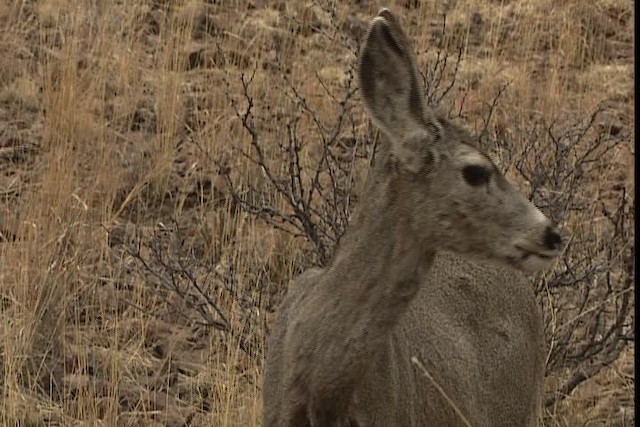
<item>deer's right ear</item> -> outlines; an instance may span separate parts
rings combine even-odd
[[[432,143],[438,139],[439,126],[433,119],[425,104],[422,85],[413,53],[407,38],[393,15],[386,9],[382,9],[372,21],[362,44],[358,60],[358,78],[365,107],[375,123],[389,138],[394,153],[408,169],[415,171],[424,155],[425,150],[431,150]]]

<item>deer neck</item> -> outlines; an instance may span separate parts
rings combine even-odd
[[[289,338],[295,358],[291,359],[291,387],[300,395],[308,395],[309,411],[319,414],[328,413],[339,418],[346,411],[358,382],[366,375],[378,353],[384,348],[398,322],[417,293],[433,261],[434,251],[420,242],[425,240],[417,238],[411,219],[415,216],[407,210],[408,198],[402,192],[402,186],[387,179],[376,179],[374,174],[357,212],[352,219],[349,231],[343,238],[332,263],[311,287],[299,303],[297,313],[291,316],[290,321],[294,326]],[[325,420],[317,425],[333,425]]]
[[[363,323],[370,327],[378,328],[381,336],[395,325],[417,293],[424,278],[432,266],[436,249],[425,244],[424,230],[420,230],[421,238],[416,237],[416,229],[411,222],[414,215],[405,209],[411,209],[408,197],[402,191],[403,186],[389,179],[378,179],[374,176],[367,190],[362,204],[352,220],[350,230],[344,237],[340,247],[328,271],[327,289],[335,300],[341,302],[350,317],[357,317],[358,323]]]

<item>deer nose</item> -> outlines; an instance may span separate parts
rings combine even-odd
[[[561,234],[556,228],[549,226],[545,229],[544,242],[545,247],[551,250],[558,250],[562,242]]]

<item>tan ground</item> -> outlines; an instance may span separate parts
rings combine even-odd
[[[276,294],[306,261],[301,254],[305,244],[236,211],[213,159],[225,158],[237,180],[256,183],[260,178],[230,147],[248,145],[248,139],[226,96],[230,93],[244,109],[239,75],[255,73],[250,93],[263,105],[270,105],[268,121],[258,123],[273,142],[287,135],[277,124],[297,110],[271,78],[276,54],[312,107],[329,118],[335,111],[316,75],[332,89],[349,79],[345,72],[355,57],[336,40],[328,39],[336,21],[346,33],[360,35],[379,6],[376,2],[342,1],[333,18],[309,2],[243,0],[174,2],[146,0],[92,2],[67,0],[13,1],[0,2],[0,361],[0,419],[5,426],[86,425],[246,426],[259,424],[261,367],[226,334],[189,323],[165,308],[183,307],[184,301],[151,288],[149,274],[135,274],[135,260],[119,249],[135,235],[177,221],[189,241],[184,244],[223,275],[230,269],[247,281],[263,275]],[[510,82],[496,119],[499,127],[517,125],[534,113],[550,118],[568,112],[587,114],[603,101],[610,107],[616,126],[631,130],[633,93],[632,1],[620,0],[536,0],[524,2],[505,0],[390,1],[388,5],[405,18],[405,27],[416,43],[420,62],[434,54],[431,44],[439,38],[440,13],[447,12],[446,48],[464,44],[461,78],[472,83],[466,99],[471,129],[478,112],[504,82]],[[633,418],[633,349],[553,409],[544,424],[565,426],[628,425]],[[227,297],[206,269],[193,267],[192,273],[203,282],[236,326],[254,315],[257,326],[270,322],[272,314],[263,309],[251,313]],[[618,151],[610,178],[633,189],[633,146]],[[302,119],[298,132],[312,142],[317,138],[313,125]],[[365,123],[363,114],[355,129],[361,136]],[[262,328],[249,333],[260,344]]]

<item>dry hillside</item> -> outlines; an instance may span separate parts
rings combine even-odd
[[[359,39],[381,4],[361,1],[169,0],[92,1],[56,0],[10,0],[0,2],[0,422],[7,426],[92,425],[117,426],[243,426],[260,424],[262,359],[265,336],[289,279],[310,265],[326,262],[351,213],[371,155],[372,130],[361,107],[353,73]],[[426,1],[390,0],[386,5],[402,16],[424,72],[429,102],[480,136],[480,142],[513,181],[570,234],[569,245],[553,271],[531,278],[545,313],[549,349],[544,426],[633,425],[633,258],[634,254],[633,37],[632,2],[625,0],[470,0]],[[326,193],[312,193],[308,205],[292,203],[306,198],[315,172]]]

